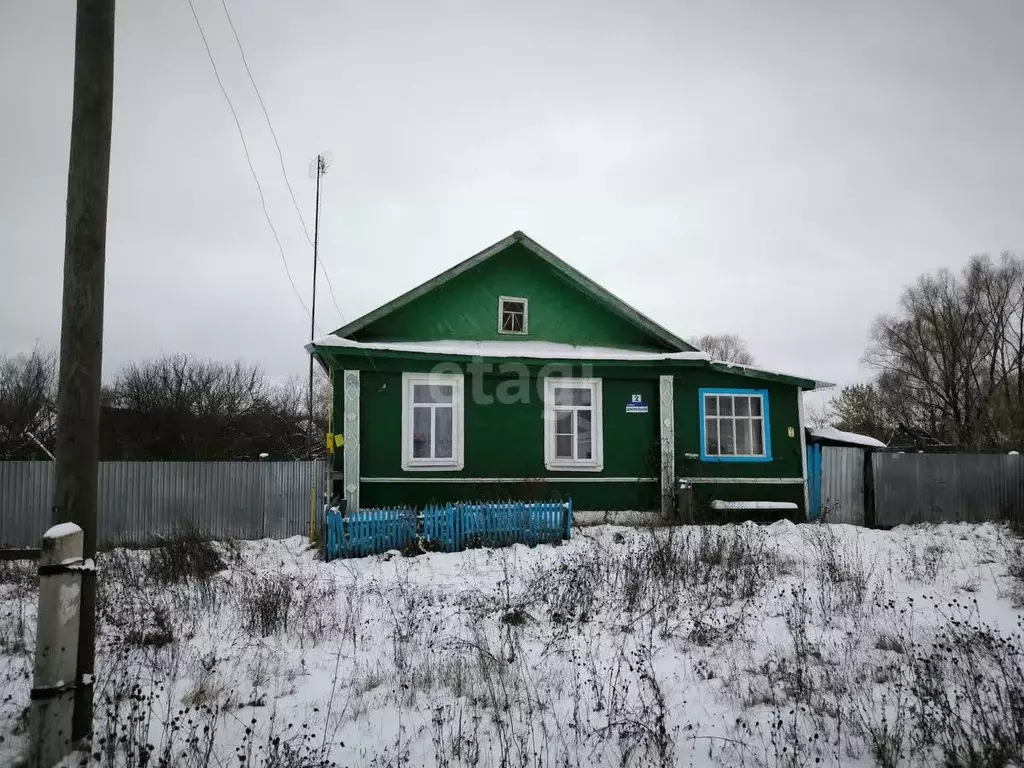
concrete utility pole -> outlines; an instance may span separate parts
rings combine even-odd
[[[105,249],[113,91],[115,0],[78,0],[70,151],[68,181],[56,449],[54,523],[74,522],[83,530],[83,556],[87,560],[95,557],[97,532],[98,451],[102,350]],[[87,737],[92,727],[92,701],[95,646],[95,570],[82,571],[81,610],[71,738],[77,742]]]

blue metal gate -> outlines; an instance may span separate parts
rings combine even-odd
[[[806,446],[807,460],[807,480],[809,509],[807,511],[808,520],[818,520],[821,514],[822,492],[822,446],[818,444],[810,444]]]

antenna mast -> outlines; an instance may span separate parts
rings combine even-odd
[[[329,164],[329,158],[323,153],[319,153],[311,164],[310,175],[315,173],[316,185],[313,251],[312,295],[311,308],[311,319],[310,342],[315,341],[316,284],[317,278],[320,207],[321,187],[322,178],[326,172]],[[315,453],[314,430],[314,391],[313,378],[314,368],[313,357],[311,353],[309,363],[308,404],[308,454],[309,460],[313,460]]]

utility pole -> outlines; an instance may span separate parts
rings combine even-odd
[[[113,93],[115,0],[77,0],[73,98],[67,196],[55,478],[54,523],[74,522],[84,531],[83,556],[86,562],[95,558],[97,538],[98,441],[101,379],[106,228]],[[78,743],[92,731],[92,704],[95,645],[95,615],[96,571],[86,567],[82,572],[81,613],[71,738]]]

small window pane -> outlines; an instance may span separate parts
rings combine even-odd
[[[705,411],[707,416],[714,416],[718,415],[718,397],[714,395],[705,395]]]
[[[584,437],[582,433],[578,436],[577,449],[577,458],[583,460],[588,460],[592,458],[591,439],[589,435]]]
[[[431,458],[431,408],[413,408],[413,458]]]
[[[509,312],[504,312],[502,318],[502,331],[522,333],[523,329],[523,315]]]
[[[569,459],[573,458],[572,451],[573,437],[570,433],[569,435],[556,435],[556,457]]]
[[[434,409],[435,417],[435,458],[451,458],[453,443],[453,409],[449,407],[439,407]]]
[[[750,438],[751,430],[751,425],[750,420],[744,418],[736,420],[736,451],[737,455],[752,455]],[[746,401],[744,400],[737,403]]]
[[[735,455],[736,451],[735,443],[734,426],[735,422],[731,419],[722,421],[720,427],[720,454],[724,456],[729,455]]]
[[[415,384],[413,387],[413,403],[422,404],[440,403],[445,404],[453,402],[453,389],[452,385],[443,384]]]
[[[733,413],[733,398],[730,396],[719,396],[719,414],[725,416],[731,416]]]
[[[761,419],[755,419],[751,421],[752,431],[752,453],[759,456],[764,454],[763,435],[762,436],[763,422]]]
[[[761,396],[753,396],[750,403],[751,409],[751,415],[756,416],[761,416],[762,412],[762,400]]]
[[[503,302],[503,310],[506,312],[524,314],[524,306],[523,302],[517,301],[509,301],[507,300]]]
[[[719,455],[718,425],[718,419],[714,418],[709,418],[705,420],[706,440],[706,453],[709,455]]]
[[[591,411],[587,410],[579,410],[577,413],[577,432],[581,439],[586,438],[589,442],[592,432],[591,422],[592,416]]]
[[[559,410],[555,412],[556,417],[555,434],[572,434],[572,411],[566,410]]]
[[[589,387],[584,388],[572,387],[556,387],[554,391],[555,405],[568,406],[588,406],[592,405],[591,390]]]
[[[749,404],[750,402],[748,397],[737,397],[735,400],[735,416],[749,416]]]

